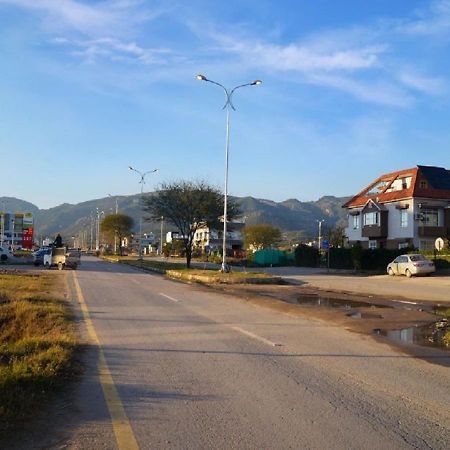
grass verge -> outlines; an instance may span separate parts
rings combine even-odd
[[[76,347],[75,326],[64,299],[54,295],[57,289],[60,293],[64,286],[58,285],[63,282],[49,274],[35,275],[20,273],[0,273],[0,432],[8,431],[14,428],[22,421],[32,416],[34,410],[39,407],[57,387],[61,386],[73,373],[72,361]]]
[[[170,277],[186,281],[190,281],[206,283],[220,283],[233,284],[246,283],[277,284],[281,283],[281,278],[272,276],[264,273],[239,271],[227,273],[224,273],[216,269],[211,269],[187,268],[186,264],[161,261],[144,260],[140,261],[133,257],[129,257],[109,258],[107,257],[103,259],[109,260],[155,272],[166,274]]]

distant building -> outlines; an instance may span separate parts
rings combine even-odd
[[[3,246],[15,249],[31,249],[33,246],[33,214],[29,212],[22,213],[22,212],[11,213],[13,212],[0,211],[0,241],[3,242]]]
[[[223,245],[223,231],[212,228],[205,226],[198,228],[194,236],[194,247],[207,253],[221,250]],[[227,251],[243,251],[243,240],[241,231],[245,224],[241,222],[230,222],[227,226],[227,237],[226,241]]]
[[[350,246],[359,243],[366,248],[404,248],[410,246],[423,250],[432,250],[437,237],[450,239],[450,171],[440,167],[424,166],[418,166],[414,168],[386,174],[379,177],[351,199],[344,206],[348,212],[348,224],[346,232]]]

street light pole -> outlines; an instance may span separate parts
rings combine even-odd
[[[144,183],[145,185],[145,176],[151,173],[155,173],[159,169],[155,169],[150,171],[145,172],[141,172],[131,166],[129,166],[129,170],[136,172],[140,176],[141,192],[140,203],[142,203]],[[138,259],[142,261],[142,204],[141,205],[140,211],[139,226],[139,248]]]
[[[5,214],[6,208],[5,201],[2,201],[2,208],[0,222],[0,247],[3,247],[4,242],[5,222]]]
[[[238,89],[247,86],[253,86],[262,84],[262,80],[256,80],[252,82],[239,85],[231,89],[228,89],[221,84],[207,78],[203,74],[199,74],[195,77],[199,80],[208,82],[216,85],[222,88],[225,94],[225,104],[222,109],[226,109],[226,132],[225,155],[225,169],[224,192],[224,208],[223,223],[224,221],[223,232],[222,266],[221,268],[222,272],[229,272],[229,268],[226,263],[226,238],[227,230],[228,200],[228,181],[229,161],[230,127],[230,109],[235,110],[235,108],[232,102],[232,94]]]
[[[317,220],[319,227],[318,245],[319,254],[321,250],[321,244],[322,236],[321,232],[322,228],[322,224],[325,220],[323,219],[321,220]]]
[[[165,217],[161,216],[161,221],[160,238],[160,256],[162,255],[163,247],[163,224],[164,218]]]
[[[98,207],[97,209],[96,207],[97,213],[96,234],[96,251],[99,251],[100,247],[100,217],[105,214],[104,211],[99,211]]]
[[[117,230],[115,230],[114,233],[114,253],[116,256],[117,252]],[[118,200],[116,196],[115,198],[115,213],[117,216],[118,212]],[[107,195],[110,197],[112,197],[112,195],[110,194]]]

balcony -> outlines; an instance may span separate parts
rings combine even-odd
[[[373,225],[366,225],[362,227],[362,237],[373,238],[386,238],[387,236],[387,227],[385,226]]]
[[[419,237],[435,237],[433,238],[442,237],[446,237],[447,233],[447,229],[445,227],[437,226],[419,226],[418,230],[419,234]]]

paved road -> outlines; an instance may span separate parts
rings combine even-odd
[[[320,322],[282,315],[206,289],[167,280],[160,276],[140,272],[128,267],[85,258],[79,271],[65,273],[74,289],[78,284],[91,342],[97,338],[100,348],[94,346],[87,352],[88,368],[78,391],[78,399],[71,408],[71,419],[59,436],[58,444],[73,449],[119,448],[135,448],[134,442],[143,449],[268,449],[309,448],[360,449],[447,448],[450,441],[450,385],[448,352],[435,359],[435,364],[411,357],[373,340]]]

